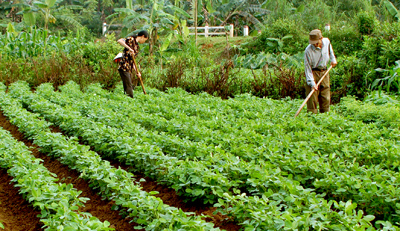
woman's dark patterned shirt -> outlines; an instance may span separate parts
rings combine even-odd
[[[122,70],[127,72],[131,72],[134,65],[134,61],[131,54],[127,48],[124,48],[123,53],[123,57],[120,62],[119,65],[119,70]],[[138,43],[135,38],[136,37],[130,36],[128,36],[125,40],[125,42],[128,46],[134,50],[135,55],[136,57],[139,51],[139,47]]]

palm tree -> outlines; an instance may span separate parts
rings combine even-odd
[[[260,20],[263,16],[268,14],[271,12],[268,10],[263,8],[261,2],[257,0],[228,0],[214,1],[210,0],[205,2],[204,8],[210,15],[209,17],[219,22],[220,25],[224,25],[229,24],[233,17],[238,17],[250,26],[253,26],[258,29],[262,29],[262,24]]]

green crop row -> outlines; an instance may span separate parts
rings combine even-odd
[[[270,189],[260,197],[249,197],[242,194],[233,196],[227,191],[218,195],[218,204],[215,206],[224,206],[226,213],[233,214],[236,219],[243,222],[246,227],[255,228],[261,230],[273,227],[276,229],[281,227],[346,227],[342,224],[351,224],[350,227],[369,227],[368,221],[372,216],[368,216],[364,219],[361,212],[355,212],[355,205],[350,202],[345,203],[327,202],[309,190],[300,186],[296,182],[284,177],[279,177],[279,173],[274,179],[273,184],[279,186],[280,190],[275,191]],[[35,111],[41,111],[39,107],[46,108],[48,112],[40,112],[48,119],[52,120],[58,116],[58,123],[60,127],[72,131],[75,129],[79,131],[75,135],[79,136],[96,148],[97,145],[104,152],[108,152],[117,155],[115,158],[126,159],[127,155],[133,159],[128,160],[135,164],[135,168],[139,166],[150,174],[160,173],[160,166],[164,167],[169,165],[160,163],[160,158],[156,162],[149,162],[147,159],[148,154],[138,150],[130,155],[128,150],[131,143],[135,142],[136,139],[124,138],[127,142],[121,143],[121,139],[112,138],[112,136],[121,137],[127,135],[100,123],[91,123],[83,118],[78,119],[77,115],[73,107],[67,107],[63,110],[59,107],[46,103],[33,94],[27,93],[26,89],[20,89],[19,93],[14,92],[12,88],[9,92],[17,97],[21,97],[30,108]],[[175,179],[168,171],[164,171],[163,174],[156,174],[162,179],[176,185]],[[192,172],[189,165],[185,168],[175,165],[177,163],[169,162],[171,169],[182,168],[181,174],[185,172],[189,177]],[[208,172],[203,170],[199,179],[206,179]],[[289,216],[291,220],[297,220],[300,222],[290,223],[285,223]],[[141,149],[149,150],[145,144],[141,144]],[[100,144],[107,143],[108,148]],[[134,158],[138,158],[136,162],[132,162]],[[41,103],[34,103],[38,99]],[[84,137],[93,137],[89,140]],[[142,164],[147,164],[144,169]],[[86,121],[80,123],[77,120]],[[202,183],[200,180],[196,183]],[[320,217],[323,213],[323,219]],[[160,154],[159,157],[164,158]],[[92,127],[87,125],[92,124]],[[186,163],[193,164],[193,162]]]
[[[79,208],[84,206],[85,201],[89,198],[78,197],[82,193],[76,190],[71,184],[56,183],[58,180],[54,174],[50,172],[41,164],[42,160],[35,158],[24,144],[16,141],[8,131],[0,129],[0,167],[8,169],[8,173],[12,176],[16,186],[20,188],[20,192],[28,202],[32,203],[34,207],[39,208],[41,212],[40,216],[41,220],[46,228],[45,230],[113,230],[109,228],[110,223],[106,221],[103,223],[89,213],[78,212]],[[43,121],[39,121],[36,125],[38,127],[48,126],[49,124]],[[7,104],[3,100],[2,105]],[[1,85],[3,91],[4,85]]]
[[[122,95],[105,93],[105,91],[95,87],[90,87],[88,92],[94,92],[117,101],[112,108],[120,113],[131,117],[129,121],[136,121],[146,128],[177,135],[193,140],[206,141],[214,141],[213,145],[217,145],[234,154],[249,159],[270,158],[262,155],[265,151],[264,146],[269,145],[277,140],[282,141],[286,149],[290,149],[290,145],[297,142],[303,142],[312,154],[320,152],[328,156],[332,155],[339,156],[344,160],[351,161],[355,159],[362,165],[382,165],[386,168],[395,169],[399,166],[398,158],[400,154],[396,145],[396,140],[392,140],[393,131],[386,129],[378,129],[373,125],[366,125],[362,123],[352,122],[341,116],[333,113],[327,117],[313,117],[307,116],[300,118],[303,121],[295,120],[291,114],[299,106],[290,101],[284,102],[262,99],[257,99],[253,97],[239,97],[234,100],[223,101],[216,99],[209,99],[205,97],[197,97],[174,90],[173,97],[163,93],[157,93],[153,95],[145,96],[137,93],[137,100],[125,100]],[[211,126],[207,126],[200,115],[210,113],[214,115],[214,119],[208,116],[207,117]],[[182,113],[187,114],[195,110],[199,115],[186,117]],[[309,143],[310,139],[318,140],[317,146]],[[232,136],[240,142],[229,142]],[[139,113],[134,116],[129,112],[135,110]],[[274,150],[278,147],[268,147],[269,150]],[[227,143],[227,149],[222,144]],[[182,104],[178,102],[188,102]]]
[[[212,147],[199,148],[195,154],[197,155],[192,158],[205,161],[206,165],[219,166],[219,172],[227,177],[228,180],[238,179],[242,180],[238,188],[252,192],[267,191],[267,188],[279,188],[272,183],[266,184],[272,179],[268,177],[272,165],[268,161],[271,161],[285,171],[294,171],[290,169],[295,169],[296,179],[301,179],[303,182],[312,180],[312,187],[315,187],[320,192],[328,193],[328,196],[334,195],[336,200],[352,200],[360,204],[362,208],[370,214],[380,214],[383,219],[396,220],[398,208],[396,203],[400,194],[400,191],[397,189],[400,183],[397,172],[383,169],[380,166],[361,166],[354,161],[343,161],[343,158],[334,155],[311,155],[312,151],[308,147],[312,145],[319,145],[318,142],[312,143],[312,140],[309,143],[293,143],[290,153],[280,154],[276,152],[266,157],[267,161],[258,160],[257,163],[243,163],[241,160],[217,149],[212,149]],[[122,102],[107,101],[88,93],[86,95],[79,91],[79,85],[69,84],[61,88],[64,94],[55,93],[51,89],[46,91],[42,85],[41,88],[38,88],[37,93],[54,102],[60,103],[61,105],[74,104],[74,108],[79,108],[81,113],[87,115],[90,119],[95,119],[95,121],[107,123],[109,125],[127,131],[132,136],[140,137],[147,142],[158,145],[163,151],[165,147],[172,138],[164,134],[163,135],[148,132],[129,121],[128,114],[122,112],[122,108],[116,112],[106,109],[114,105],[127,105]],[[180,144],[181,147],[191,142],[187,140],[181,141],[177,137],[168,149],[173,150],[173,144]],[[131,117],[142,117],[146,115],[137,114],[142,108],[137,108],[138,110],[130,110]],[[285,144],[284,140],[275,141],[276,147],[279,145],[284,146]],[[165,135],[166,138],[163,144],[161,136]],[[243,169],[256,169],[257,171],[247,171]],[[227,166],[230,160],[236,160]],[[207,151],[212,150],[212,156]],[[254,155],[249,151],[248,155]],[[274,173],[282,176],[282,173]],[[351,149],[346,147],[350,153]],[[349,156],[354,156],[351,152]],[[383,147],[382,152],[386,151]],[[168,155],[174,155],[170,152]],[[353,152],[358,150],[357,147]],[[185,158],[183,155],[179,156]]]
[[[82,193],[76,190],[71,184],[56,183],[57,179],[54,174],[50,172],[41,164],[42,160],[34,157],[26,146],[22,143],[17,142],[8,131],[0,129],[0,167],[8,169],[8,173],[12,176],[16,187],[20,188],[19,190],[26,200],[41,211],[40,219],[43,223],[46,230],[114,230],[109,227],[110,223],[106,221],[103,223],[97,218],[86,212],[79,212],[79,208],[84,206],[85,201],[89,198],[78,197]]]
[[[1,108],[21,130],[34,140],[35,144],[41,147],[41,150],[54,156],[60,158],[61,162],[78,171],[81,172],[81,177],[89,181],[91,186],[100,191],[104,197],[115,201],[118,206],[125,208],[132,220],[141,225],[137,228],[146,228],[146,230],[179,230],[183,229],[190,230],[220,230],[213,228],[213,224],[205,222],[199,216],[192,216],[194,213],[185,213],[181,210],[164,204],[159,198],[152,196],[155,192],[149,194],[141,190],[140,186],[135,183],[133,174],[120,169],[113,168],[108,161],[104,161],[88,147],[83,145],[79,145],[76,139],[67,139],[60,134],[50,132],[49,124],[37,119],[35,115],[23,109],[21,104],[7,96],[2,92],[2,99]],[[36,126],[39,124],[43,126]]]
[[[218,165],[222,172],[229,173],[228,179],[241,179],[248,184],[239,188],[252,192],[263,189],[263,185],[272,188],[273,184],[266,185],[269,165],[267,161],[271,161],[283,170],[293,173],[297,180],[308,181],[313,180],[311,187],[315,187],[320,192],[328,193],[328,197],[332,195],[337,200],[352,200],[360,204],[362,208],[370,214],[380,214],[382,219],[396,220],[397,207],[396,202],[400,192],[396,189],[400,182],[396,172],[383,169],[379,166],[361,166],[353,161],[356,151],[362,153],[366,149],[357,147],[353,149],[345,147],[348,151],[349,161],[334,154],[311,155],[312,151],[308,147],[321,145],[322,141],[314,144],[311,139],[309,143],[301,143],[297,142],[291,143],[290,152],[281,154],[276,152],[264,157],[267,163],[262,160],[246,165],[234,165],[235,169],[219,163],[226,163],[225,159],[235,159],[235,157],[229,157],[229,153],[221,154],[219,149],[214,150],[210,147],[197,150],[195,159],[206,160],[208,164]],[[64,104],[69,103],[81,108],[82,113],[97,121],[107,120],[107,124],[124,130],[133,135],[132,131],[137,132],[137,126],[130,121],[129,114],[133,118],[143,118],[147,113],[137,114],[142,111],[142,107],[136,107],[137,110],[128,110],[130,114],[124,113],[124,107],[131,102],[125,98],[127,102],[119,101],[106,102],[90,93],[83,94],[77,85],[70,84],[61,88],[64,96],[47,95],[48,99]],[[159,142],[156,133],[152,140],[147,141],[156,144],[163,149],[171,138],[166,137],[166,142]],[[274,141],[276,145],[274,149],[278,146],[289,147],[284,139],[276,141],[277,137],[273,137],[272,141],[266,142],[270,145]],[[375,152],[371,157],[379,156],[375,150],[381,149],[381,154],[387,151],[384,145],[371,146]],[[149,132],[142,129],[138,132],[149,140]],[[257,172],[247,172],[239,169],[257,169]],[[186,145],[190,142],[186,140],[181,142],[181,146]],[[110,108],[116,108],[117,113],[105,109]],[[249,150],[247,155],[252,156],[256,155]],[[213,155],[209,155],[206,150],[212,150]],[[394,142],[391,149],[397,149]],[[174,144],[180,142],[175,137]],[[367,144],[375,144],[382,141],[372,142]],[[81,101],[70,98],[85,99]],[[197,102],[198,107],[201,108],[201,104]],[[241,156],[240,161],[246,157]],[[151,103],[146,105],[152,107]],[[338,121],[341,117],[336,117]],[[95,92],[99,93],[98,88]],[[353,129],[357,131],[362,129]],[[356,126],[360,126],[359,122]]]
[[[327,119],[323,117],[314,118],[302,117],[302,123],[294,119],[292,114],[298,105],[289,101],[282,102],[265,99],[260,100],[253,97],[239,97],[239,99],[223,101],[206,97],[196,97],[180,91],[173,91],[173,97],[163,93],[157,93],[153,95],[145,96],[137,94],[137,100],[126,100],[122,94],[113,94],[107,93],[103,90],[90,87],[88,92],[93,92],[116,101],[112,108],[145,128],[165,133],[173,136],[177,135],[193,141],[200,142],[220,148],[235,155],[239,156],[245,160],[256,160],[262,158],[269,159],[265,145],[269,145],[268,150],[284,149],[289,149],[292,144],[296,142],[309,143],[306,147],[310,153],[323,153],[328,156],[332,155],[339,156],[344,160],[351,161],[355,158],[362,165],[374,165],[379,164],[390,169],[396,169],[400,164],[398,160],[400,155],[395,142],[390,139],[392,132],[386,129],[377,129],[373,126],[352,122],[334,114]],[[211,113],[206,120],[201,116],[187,116],[196,110],[199,115]],[[309,144],[310,139],[314,139],[318,145]],[[274,145],[278,139],[278,144]]]

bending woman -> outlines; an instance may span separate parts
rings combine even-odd
[[[133,57],[136,57],[139,51],[139,43],[142,44],[146,42],[149,37],[148,31],[143,30],[136,35],[125,37],[127,38],[122,38],[116,41],[124,47],[123,56],[119,64],[118,70],[120,74],[123,83],[124,91],[127,95],[133,98],[133,91],[132,82],[133,78],[132,73],[133,69],[139,76],[141,75],[134,63]]]

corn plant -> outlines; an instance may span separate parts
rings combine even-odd
[[[11,59],[23,58],[24,59],[30,58],[38,56],[47,56],[55,52],[59,53],[60,52],[70,53],[79,50],[78,47],[85,45],[84,43],[81,43],[81,37],[78,32],[76,38],[71,37],[65,38],[61,37],[60,34],[56,35],[50,34],[47,30],[32,28],[25,32],[25,31],[17,33],[11,25],[7,31],[4,35],[0,35],[0,54]]]

